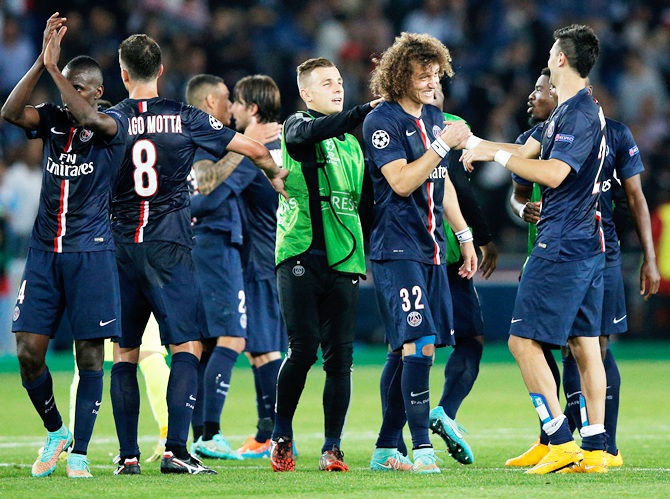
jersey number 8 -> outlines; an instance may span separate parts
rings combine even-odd
[[[151,197],[158,191],[158,174],[155,168],[157,160],[157,154],[155,146],[150,140],[143,139],[138,141],[133,145],[132,152],[132,161],[135,168],[133,175],[135,192],[142,197]]]

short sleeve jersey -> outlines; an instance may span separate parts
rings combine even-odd
[[[236,132],[226,127],[218,120],[193,106],[158,97],[145,100],[126,99],[109,110],[125,120],[123,133],[128,137],[126,154],[120,171],[118,187],[112,205],[112,226],[116,243],[141,243],[147,241],[167,241],[189,246],[193,245],[188,178],[198,146],[216,157],[222,156]]]
[[[252,165],[246,157],[238,167],[241,175],[251,180],[241,194],[241,207],[245,241],[242,251],[242,260],[244,268],[245,278],[252,281],[273,278],[275,274],[275,252],[277,217],[277,211],[279,204],[278,195],[262,171]],[[282,166],[281,144],[279,140],[266,144],[277,165]]]
[[[605,239],[606,251],[606,266],[620,265],[621,261],[619,244],[613,219],[612,190],[614,182],[621,182],[643,172],[644,170],[638,147],[629,128],[620,122],[606,118],[607,130],[607,151],[603,169],[601,189],[601,195],[599,206]]]
[[[395,193],[382,173],[384,166],[395,160],[405,159],[409,164],[421,157],[444,126],[442,112],[435,106],[423,106],[421,116],[417,118],[405,112],[397,102],[382,102],[366,116],[363,125],[363,133],[368,157],[367,162],[372,181],[374,194],[374,220],[370,236],[370,260],[392,260],[401,259],[436,265],[445,263],[445,239],[442,220],[443,210],[444,180],[447,174],[448,162],[446,156],[421,186],[408,197],[403,197]]]
[[[40,250],[58,252],[86,252],[114,249],[114,244],[110,224],[110,203],[125,149],[121,123],[118,117],[113,116],[119,123],[116,136],[108,141],[71,121],[63,108],[52,104],[43,104],[36,107],[40,117],[39,128],[28,133],[29,138],[43,138],[42,182],[38,212],[30,239],[30,246]]]
[[[606,146],[605,135],[605,118],[600,106],[584,88],[555,109],[545,124],[541,142],[541,160],[558,159],[569,165],[572,170],[557,188],[543,187],[542,215],[537,225],[538,235],[532,255],[555,261],[573,261],[589,258],[605,251],[600,222],[596,219],[596,208],[599,197],[602,163]]]

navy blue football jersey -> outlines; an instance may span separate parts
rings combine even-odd
[[[619,243],[613,218],[612,191],[615,182],[620,183],[644,171],[638,147],[629,128],[619,122],[606,117],[607,130],[606,134],[607,150],[603,171],[601,189],[601,196],[599,204],[606,247],[606,266],[621,264]]]
[[[216,157],[222,156],[236,132],[226,127],[218,120],[193,106],[159,97],[145,100],[126,99],[112,108],[107,113],[115,114],[125,122],[123,132],[128,137],[126,154],[120,171],[118,186],[112,205],[112,226],[116,242],[141,243],[145,241],[167,241],[189,246],[193,245],[188,178],[197,148],[201,147]]]
[[[372,179],[374,194],[374,220],[370,237],[370,260],[407,259],[429,264],[443,264],[445,260],[445,238],[443,228],[443,211],[444,179],[447,174],[448,158],[444,158],[425,182],[408,197],[402,197],[395,193],[380,170],[393,160],[406,159],[409,164],[422,156],[435,138],[444,127],[442,113],[436,106],[424,106],[419,119],[405,112],[399,104],[394,102],[382,102],[366,116],[363,126],[363,133],[366,147],[368,166]]]
[[[86,252],[114,249],[114,244],[110,224],[110,204],[119,169],[125,153],[125,138],[119,125],[116,136],[108,141],[71,121],[63,108],[53,104],[43,104],[36,107],[41,120],[37,129],[28,133],[29,138],[43,138],[42,182],[38,212],[30,239],[30,246],[40,250],[58,252]]]
[[[531,137],[535,138],[539,143],[541,139],[541,135],[543,128],[544,122],[542,122],[535,125],[535,126],[519,135],[515,141],[515,144],[523,145]],[[512,179],[517,183],[521,185],[528,186],[532,186],[533,182],[530,182],[523,178],[512,172]]]
[[[556,108],[544,125],[541,143],[541,159],[558,159],[571,166],[571,171],[557,188],[542,187],[542,215],[537,225],[538,235],[532,255],[555,261],[568,261],[585,259],[604,252],[604,243],[601,225],[595,214],[599,197],[603,163],[606,151],[605,118],[600,106],[585,88]]]
[[[234,171],[226,180],[206,196],[199,193],[194,181],[194,191],[191,197],[191,212],[193,219],[193,225],[195,233],[204,232],[217,232],[229,234],[229,243],[240,246],[243,242],[242,223],[240,209],[236,194],[231,188],[230,180],[235,173]],[[198,149],[194,158],[194,163],[201,160],[208,160],[216,162],[220,159],[215,157],[202,149]],[[192,173],[191,178],[196,176]]]
[[[277,215],[279,200],[278,195],[262,171],[252,165],[246,157],[237,169],[244,168],[239,174],[251,180],[241,193],[241,203],[245,241],[242,251],[242,260],[246,280],[260,280],[273,278],[275,274],[275,254]],[[280,140],[265,144],[277,165],[282,166],[281,146]]]

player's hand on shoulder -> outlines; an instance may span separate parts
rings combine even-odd
[[[385,99],[382,98],[378,98],[369,102],[370,105],[373,109]]]
[[[277,140],[280,136],[282,125],[279,123],[274,122],[268,123],[264,123],[252,122],[245,128],[244,135],[261,143],[266,144]]]

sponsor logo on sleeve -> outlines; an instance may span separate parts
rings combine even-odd
[[[572,144],[574,140],[574,135],[564,134],[558,133],[560,134],[556,134],[555,138],[555,142],[563,142],[567,143]]]

